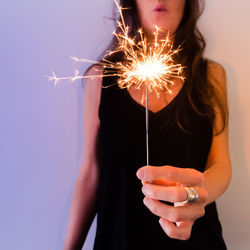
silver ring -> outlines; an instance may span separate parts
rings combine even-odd
[[[181,202],[175,202],[174,204],[178,206],[179,205],[187,204],[188,203],[192,203],[196,201],[197,199],[198,201],[199,196],[197,190],[195,188],[191,187],[185,187],[185,188],[187,191],[187,195],[188,195],[187,199]]]

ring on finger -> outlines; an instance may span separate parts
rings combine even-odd
[[[185,188],[187,192],[187,199],[183,201],[179,202],[175,202],[175,205],[183,205],[189,203],[194,203],[197,199],[198,201],[199,196],[197,190],[193,187],[185,187]]]

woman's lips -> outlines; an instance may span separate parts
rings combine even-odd
[[[162,13],[166,12],[166,9],[164,5],[163,4],[159,4],[152,10],[157,13]]]

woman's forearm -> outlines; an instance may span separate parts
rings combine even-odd
[[[87,235],[88,231],[95,216],[96,212],[96,202],[97,182],[97,178],[82,178],[78,176],[74,190],[72,200],[69,219],[68,223],[68,227],[65,239],[64,246],[63,250],[81,250]]]
[[[206,203],[206,206],[214,201],[224,193],[228,187],[232,176],[232,170],[231,163],[224,164],[216,163],[204,171],[204,175],[205,179],[204,181],[205,189],[207,190],[208,194],[208,199]]]

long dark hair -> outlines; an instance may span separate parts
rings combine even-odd
[[[204,38],[197,26],[197,22],[203,11],[205,2],[202,0],[186,0],[184,14],[179,26],[178,27],[174,36],[174,49],[181,45],[182,49],[178,56],[177,61],[185,66],[184,75],[187,80],[184,89],[187,99],[194,111],[201,115],[206,116],[213,122],[215,121],[215,105],[218,106],[222,119],[222,126],[220,129],[216,128],[216,135],[220,134],[226,127],[228,122],[228,113],[227,104],[222,99],[220,93],[208,79],[207,74],[207,61],[203,55],[206,45]],[[129,36],[139,39],[137,30],[142,27],[137,12],[135,0],[120,0],[120,7],[129,8],[122,12],[126,26],[129,26]],[[179,126],[179,127],[185,131],[184,124],[188,125],[188,118],[187,111],[185,114],[185,103],[181,102],[177,104],[177,105],[172,117]],[[108,50],[113,50],[117,44],[117,40],[114,35]],[[193,97],[195,94],[205,108],[201,108],[197,103]],[[115,55],[110,56],[106,56],[105,59],[112,60]],[[117,26],[116,33],[120,33],[120,28]],[[183,124],[180,121],[182,120],[180,115],[183,115]],[[114,20],[117,20],[114,11]],[[104,53],[99,60],[102,61]]]

